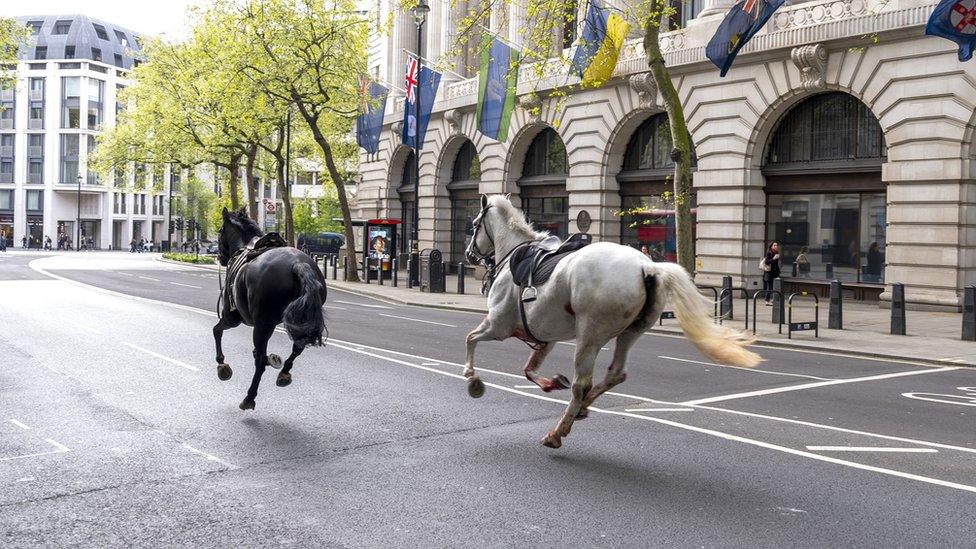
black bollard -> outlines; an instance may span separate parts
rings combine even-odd
[[[783,290],[783,283],[781,278],[779,276],[773,280],[772,286],[773,292],[779,292],[778,294],[774,293],[772,296],[772,303],[773,301],[771,320],[772,323],[778,325],[783,323],[785,317],[784,312],[784,303],[782,298]]]
[[[830,280],[834,278],[834,267],[832,263],[826,263],[825,266],[826,275],[825,276],[826,279]]]
[[[343,259],[343,281],[347,281],[348,279],[348,256],[344,256]]]
[[[893,335],[906,335],[906,321],[904,284],[900,283],[896,283],[892,285],[891,310],[891,324],[890,333]]]
[[[337,276],[338,266],[337,256],[333,256],[332,263],[332,272],[333,280],[337,280]]]
[[[413,271],[413,255],[409,255],[407,261],[407,278],[408,276],[407,285],[407,289],[412,289],[414,280],[411,274]]]
[[[962,340],[967,341],[976,341],[976,286],[970,286],[964,288],[962,334]]]
[[[731,319],[733,307],[732,303],[733,299],[732,284],[732,277],[729,275],[725,275],[722,280],[722,286],[723,290],[729,290],[726,297],[721,300],[720,307],[720,318],[725,319]]]
[[[798,278],[798,263],[794,262],[792,265],[792,277],[796,278],[797,276]]]
[[[377,260],[377,276],[379,285],[382,286],[384,285],[384,281],[383,260],[379,258]]]
[[[395,258],[391,259],[392,279],[392,286],[397,288],[398,284],[398,260]]]
[[[829,307],[828,328],[832,329],[843,330],[842,295],[842,283],[838,280],[834,280],[830,282]]]
[[[465,286],[464,263],[459,261],[458,266],[457,294],[465,294]]]
[[[449,268],[449,262],[445,260],[446,261],[442,261],[441,277],[442,279],[442,289],[446,294],[447,288],[447,280]]]
[[[369,272],[371,258],[367,257],[364,262],[363,271],[364,278],[367,285],[370,284],[370,270]]]

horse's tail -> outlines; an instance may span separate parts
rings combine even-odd
[[[293,268],[293,272],[300,283],[302,294],[288,305],[283,313],[283,323],[287,333],[294,343],[302,347],[321,345],[325,324],[323,312],[323,301],[321,293],[323,286],[317,277],[314,268],[305,262],[299,262]]]
[[[755,340],[742,332],[716,324],[711,316],[710,301],[700,293],[687,271],[676,263],[648,263],[644,268],[645,277],[658,277],[674,308],[676,318],[686,336],[705,356],[720,364],[744,367],[754,367],[764,360],[760,356],[745,348]]]

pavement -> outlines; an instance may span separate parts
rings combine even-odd
[[[252,413],[237,409],[253,370],[249,328],[226,331],[223,347],[236,374],[226,383],[215,378],[211,329],[218,283],[214,271],[160,262],[151,254],[35,254],[0,254],[0,353],[9,360],[0,377],[0,545],[7,547],[67,546],[526,547],[677,547],[971,546],[976,530],[970,511],[976,500],[976,443],[972,423],[976,369],[842,355],[822,349],[759,348],[767,362],[752,370],[710,364],[677,334],[648,333],[631,352],[627,382],[599,400],[590,418],[578,423],[559,451],[538,444],[566,406],[566,392],[541,393],[520,375],[529,350],[517,341],[483,343],[475,362],[488,387],[484,398],[469,399],[461,375],[464,334],[480,321],[480,313],[406,305],[352,294],[331,281],[326,313],[330,336],[326,346],[308,349],[295,363],[293,385],[279,389],[267,375]],[[558,344],[542,367],[547,375],[572,372],[573,344]],[[271,347],[280,354],[290,347],[286,335],[276,332]],[[609,363],[609,347],[598,360]]]

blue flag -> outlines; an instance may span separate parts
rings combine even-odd
[[[377,83],[366,80],[361,89],[362,104],[361,109],[362,113],[357,118],[356,124],[357,134],[357,144],[370,154],[375,154],[378,149],[381,131],[385,112],[386,100],[389,92],[387,88]]]
[[[423,147],[426,132],[431,116],[432,108],[441,77],[441,74],[425,66],[421,67],[417,77],[417,60],[412,58],[408,64],[405,80],[405,87],[407,94],[404,110],[402,137],[403,144],[419,149]],[[419,95],[420,102],[419,125],[416,118],[416,99]],[[418,125],[419,127],[419,136],[416,144],[414,135],[418,135]]]
[[[925,35],[939,36],[955,42],[959,45],[959,61],[966,61],[970,60],[976,47],[976,0],[943,0],[934,10],[927,24],[925,31]]]
[[[607,33],[607,27],[608,11],[599,0],[590,0],[583,26],[581,42],[576,48],[571,67],[581,78],[605,40]]]
[[[477,129],[486,136],[498,141],[506,142],[517,89],[518,66],[519,52],[489,34],[485,34],[482,40],[479,79],[479,94],[476,109]]]
[[[720,76],[724,77],[730,68],[736,56],[743,46],[761,29],[776,10],[783,4],[785,0],[741,0],[731,8],[706,47],[706,55],[720,70]]]

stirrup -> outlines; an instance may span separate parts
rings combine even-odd
[[[524,288],[521,296],[521,301],[524,303],[535,301],[538,293],[536,288],[533,286],[529,286]]]

